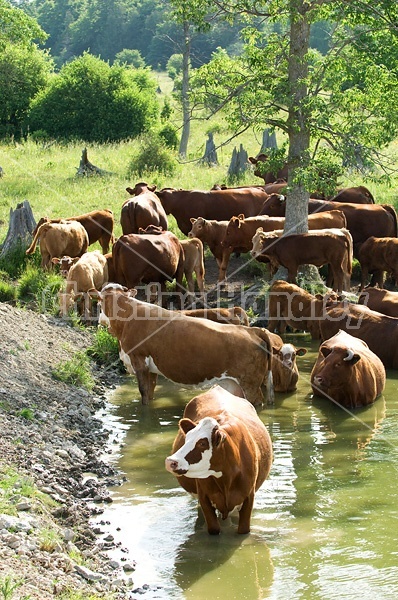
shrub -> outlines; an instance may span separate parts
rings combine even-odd
[[[93,345],[87,350],[87,354],[100,364],[110,365],[118,364],[121,370],[124,368],[119,358],[118,340],[110,334],[107,329],[100,327],[96,331]]]
[[[0,279],[0,302],[11,302],[15,301],[16,297],[16,287],[11,283],[7,281]]]
[[[52,371],[52,374],[55,379],[71,385],[84,388],[90,391],[94,388],[94,380],[90,368],[90,362],[88,356],[83,352],[77,352],[71,360],[59,363]]]
[[[140,146],[140,151],[130,162],[128,169],[127,177],[130,178],[136,175],[142,177],[154,171],[170,176],[174,174],[177,164],[175,157],[165,145],[163,139],[158,135],[152,134],[141,137]]]
[[[13,250],[9,251],[4,257],[0,258],[0,271],[4,271],[6,273],[13,279],[17,279],[26,268],[28,264],[32,263],[39,266],[41,258],[38,252],[31,257],[26,254],[26,247],[23,243],[18,243]]]
[[[178,146],[178,136],[176,128],[170,124],[166,124],[159,130],[159,135],[162,139],[167,147],[176,150]]]
[[[53,272],[47,272],[33,266],[29,266],[20,278],[17,290],[17,295],[18,299],[33,306],[43,312],[55,313],[59,310],[58,293],[63,284],[63,280],[61,276]]]

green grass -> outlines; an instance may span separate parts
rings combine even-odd
[[[119,358],[118,340],[109,333],[108,330],[103,327],[99,327],[95,332],[93,345],[87,350],[87,354],[95,359],[100,364],[106,364],[119,363],[122,368],[122,364]]]
[[[86,353],[82,352],[77,352],[71,360],[61,362],[52,370],[52,374],[55,379],[77,387],[82,387],[90,391],[94,388],[94,380],[90,368],[90,360]]]

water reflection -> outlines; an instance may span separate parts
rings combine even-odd
[[[385,393],[373,405],[350,414],[321,398],[312,397],[309,379],[318,344],[301,340],[295,345],[306,346],[310,352],[300,362],[300,378],[297,392],[277,396],[274,407],[265,407],[258,413],[269,429],[273,442],[275,458],[269,478],[256,494],[252,520],[252,533],[248,536],[237,536],[235,523],[223,522],[221,536],[208,536],[203,522],[198,521],[197,505],[164,468],[164,459],[169,454],[185,404],[199,391],[183,390],[161,379],[152,406],[142,407],[132,377],[112,397],[114,426],[119,422],[124,429],[124,445],[118,451],[118,467],[127,474],[128,481],[113,491],[114,502],[101,518],[111,521],[111,531],[137,562],[137,570],[133,575],[135,585],[151,584],[146,593],[137,597],[200,600],[204,597],[252,600],[263,599],[325,600],[339,598],[398,598],[398,507],[395,484],[398,465],[398,372],[389,372]]]

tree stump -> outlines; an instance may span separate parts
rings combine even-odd
[[[275,131],[270,131],[269,129],[265,129],[263,133],[263,139],[261,148],[260,153],[266,153],[266,149],[273,148],[277,149],[277,143],[276,138]]]
[[[79,168],[77,170],[76,176],[83,176],[88,177],[86,176],[101,175],[99,176],[107,175],[111,175],[112,173],[102,169],[92,164],[88,159],[87,147],[82,150],[82,156],[80,162]]]
[[[218,165],[218,160],[217,156],[216,147],[213,138],[213,133],[209,132],[205,148],[205,153],[201,160],[202,163],[206,163],[209,167]]]
[[[18,204],[15,210],[10,209],[9,229],[5,240],[1,247],[0,258],[3,258],[14,251],[19,247],[23,247],[25,249],[30,245],[33,231],[36,226],[36,223],[28,200],[24,200],[22,203]]]
[[[228,170],[228,180],[239,179],[243,175],[248,168],[248,154],[241,143],[238,151],[235,146],[234,148]]]

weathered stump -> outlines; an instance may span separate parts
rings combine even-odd
[[[82,155],[79,166],[77,170],[76,176],[83,176],[88,177],[86,176],[101,175],[99,176],[107,175],[111,175],[112,173],[102,169],[92,164],[88,159],[87,147],[82,150]]]
[[[206,163],[209,167],[218,165],[218,160],[217,155],[216,148],[213,137],[213,133],[209,132],[205,148],[205,153],[201,160],[202,163]]]
[[[24,200],[22,203],[18,204],[15,210],[10,209],[9,229],[5,240],[1,247],[0,258],[3,258],[14,251],[19,247],[23,247],[25,249],[30,245],[32,237],[32,233],[36,225],[32,210],[28,201]]]
[[[265,153],[267,149],[273,148],[277,149],[277,143],[276,138],[275,131],[270,131],[269,129],[265,129],[263,133],[263,138],[260,153]]]
[[[238,151],[235,146],[234,148],[228,170],[228,180],[238,179],[243,176],[243,175],[248,168],[248,154],[241,143]]]

